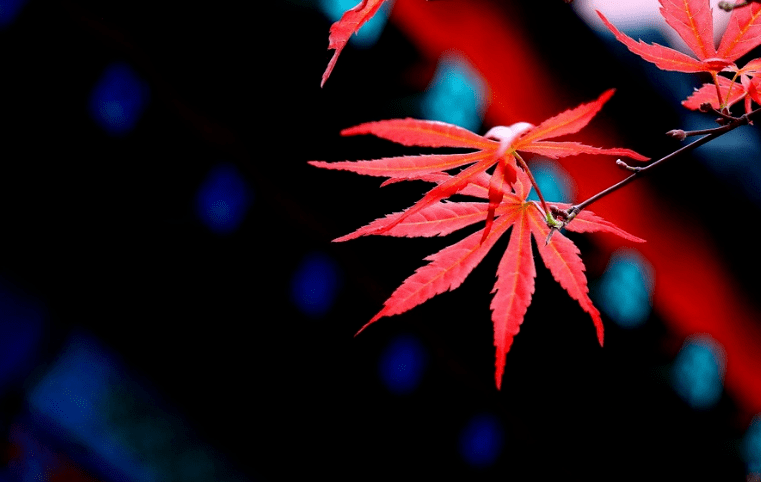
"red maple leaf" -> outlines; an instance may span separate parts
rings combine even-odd
[[[733,64],[740,57],[761,44],[761,3],[754,2],[745,7],[733,9],[727,28],[722,36],[718,49],[713,44],[713,16],[709,0],[659,0],[661,7],[660,11],[665,20],[685,42],[696,58],[658,44],[647,44],[641,40],[636,41],[622,33],[611,24],[601,12],[596,11],[605,25],[629,50],[662,69],[689,73],[708,72],[713,76],[713,86],[707,84],[683,102],[684,106],[694,110],[699,108],[701,104],[710,103],[715,109],[722,109],[731,105],[744,98],[746,111],[750,110],[750,100],[758,95],[756,84],[752,85],[749,77],[752,73],[744,72]],[[729,84],[717,74],[722,71],[736,72],[734,77]],[[739,75],[743,84],[732,85]]]
[[[661,4],[661,13],[669,25],[677,32],[697,58],[692,57],[667,47],[657,44],[647,44],[641,41],[635,41],[615,28],[600,11],[596,11],[608,29],[634,53],[655,64],[661,69],[682,72],[710,72],[715,74],[734,63],[737,59],[761,43],[761,4],[754,3],[750,6],[733,10],[728,27],[724,33],[718,49],[713,46],[713,18],[709,0],[659,0]]]
[[[387,0],[363,0],[358,5],[346,11],[338,21],[332,24],[330,29],[328,50],[334,49],[335,50],[322,77],[321,85],[322,87],[330,75],[334,67],[341,52],[348,42],[352,34],[358,32],[362,25],[375,15],[382,5]]]
[[[632,150],[622,148],[604,149],[573,142],[544,141],[547,139],[577,132],[589,122],[614,92],[609,89],[596,100],[566,111],[535,126],[524,123],[491,129],[484,137],[456,126],[439,122],[403,119],[367,123],[342,131],[343,135],[370,134],[408,146],[445,147],[466,147],[476,151],[460,154],[406,156],[363,161],[326,163],[321,161],[309,161],[314,166],[390,178],[387,182],[418,179],[438,184],[418,202],[406,211],[389,215],[335,241],[343,241],[363,235],[376,234],[395,236],[435,236],[447,234],[482,220],[486,221],[483,229],[427,258],[431,263],[419,269],[392,294],[382,310],[359,331],[382,317],[402,313],[440,293],[458,287],[494,244],[508,229],[513,228],[507,250],[499,266],[492,304],[496,348],[496,384],[500,388],[506,355],[523,319],[533,294],[535,272],[530,238],[532,234],[538,241],[540,255],[555,278],[592,318],[602,345],[603,331],[600,315],[589,298],[583,264],[576,246],[560,232],[549,238],[551,215],[536,203],[527,201],[531,182],[518,151],[530,152],[553,158],[589,153],[625,156],[639,160],[648,159]],[[566,226],[569,231],[586,232],[607,231],[637,242],[642,241],[587,211],[582,211]],[[443,199],[456,193],[484,198],[489,202],[450,202]],[[452,177],[445,171],[472,164]],[[568,205],[550,203],[547,208],[568,209]],[[495,172],[490,176],[485,171],[496,164]]]
[[[599,343],[603,345],[603,327],[600,314],[589,298],[583,263],[573,242],[561,233],[557,233],[545,244],[550,229],[546,222],[546,215],[538,204],[527,200],[531,185],[525,172],[519,168],[513,192],[504,192],[502,202],[496,210],[494,223],[489,233],[484,237],[485,227],[462,240],[426,258],[431,263],[420,268],[400,285],[385,303],[384,308],[360,329],[358,333],[382,317],[403,313],[440,293],[457,288],[480,262],[500,237],[512,227],[509,243],[497,270],[498,279],[493,290],[494,296],[491,305],[496,350],[495,373],[496,387],[500,389],[506,356],[525,316],[534,291],[535,266],[531,243],[531,234],[537,241],[539,254],[553,276],[593,319]],[[373,228],[399,218],[402,213],[391,214],[335,241],[343,241],[367,234],[381,234],[389,236],[422,237],[445,235],[483,220],[489,209],[489,202],[452,202],[444,201],[430,205],[394,225],[391,229],[381,233]],[[643,241],[588,211],[582,211],[565,229],[577,232],[609,232],[635,242]],[[469,185],[460,193],[488,199],[492,176],[482,173],[471,178]],[[442,183],[450,177],[445,174],[432,174],[422,179]],[[567,204],[550,203],[554,208],[567,209]]]
[[[574,133],[586,126],[613,94],[615,90],[609,89],[596,100],[565,111],[535,126],[522,122],[509,127],[501,126],[492,129],[483,137],[460,127],[442,122],[410,119],[397,119],[366,123],[341,131],[342,135],[372,134],[378,137],[409,146],[471,148],[477,151],[460,154],[406,156],[371,160],[334,162],[310,161],[310,164],[327,169],[346,170],[366,175],[388,177],[394,179],[416,179],[429,174],[471,165],[433,188],[423,198],[397,218],[375,228],[379,234],[392,228],[407,217],[463,189],[473,177],[499,163],[491,180],[489,191],[490,208],[488,212],[486,229],[484,236],[488,234],[495,209],[502,196],[502,184],[513,184],[516,174],[516,157],[520,158],[519,152],[529,152],[554,159],[581,154],[603,154],[626,157],[642,161],[649,159],[629,149],[617,148],[610,149],[594,147],[575,142],[545,141],[548,139]]]

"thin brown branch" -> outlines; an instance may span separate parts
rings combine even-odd
[[[679,156],[705,144],[743,125],[749,124],[751,120],[761,114],[761,107],[751,112],[738,117],[733,117],[724,125],[711,129],[704,130],[708,134],[687,145],[682,147],[644,167],[637,167],[633,168],[628,166],[622,161],[617,161],[618,165],[634,172],[630,176],[594,195],[582,202],[572,206],[566,211],[566,219],[563,224],[568,224],[584,209],[593,203],[614,192],[635,180],[650,172],[654,169]],[[704,133],[699,131],[691,131],[698,133]]]

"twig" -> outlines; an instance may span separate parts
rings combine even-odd
[[[760,0],[747,0],[740,3],[733,3],[729,1],[720,1],[717,7],[727,12],[731,12],[734,9],[744,7],[749,5],[754,2],[759,2]]]
[[[630,176],[594,195],[582,202],[572,206],[564,212],[566,213],[564,225],[569,223],[584,209],[598,200],[614,192],[670,160],[694,149],[731,131],[740,126],[749,124],[753,117],[758,116],[761,112],[761,107],[751,112],[738,117],[733,117],[724,125],[711,129],[704,130],[704,132],[698,131],[691,131],[690,136],[693,133],[701,134],[707,132],[706,135],[679,149],[644,167],[631,167],[619,159],[616,164],[634,172]]]

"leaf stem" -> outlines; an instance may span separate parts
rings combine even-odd
[[[567,216],[564,224],[568,224],[584,209],[593,203],[606,196],[614,192],[670,160],[692,150],[725,134],[740,126],[749,124],[752,118],[759,115],[761,107],[751,112],[738,117],[732,117],[728,123],[712,129],[705,129],[706,135],[682,147],[644,167],[637,167],[628,169],[634,171],[631,175],[580,203],[572,206],[566,212]]]
[[[542,193],[531,172],[527,164],[517,152],[513,153],[519,164],[523,169],[526,173],[533,187],[536,191],[540,201],[545,214],[551,213],[546,203]]]
[[[737,78],[739,74],[739,71],[734,73],[734,75],[731,80],[731,83],[728,89],[727,96],[727,103],[729,103],[731,99],[732,91],[736,83]],[[728,107],[730,106],[725,106]]]
[[[718,76],[716,72],[711,72],[711,73],[716,90],[718,102],[720,109],[724,109],[724,102],[722,98],[720,86],[719,85]]]

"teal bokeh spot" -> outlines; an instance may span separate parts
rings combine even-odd
[[[472,131],[476,131],[480,128],[485,108],[486,89],[485,83],[477,72],[463,59],[459,55],[450,54],[443,56],[440,60],[433,78],[424,95],[421,105],[422,114],[424,118],[454,124]]]
[[[621,249],[614,253],[605,271],[598,281],[593,285],[592,294],[596,305],[618,325],[625,328],[634,328],[642,325],[649,317],[652,310],[652,293],[654,286],[654,271],[651,265],[636,251],[628,249]]]
[[[673,363],[671,377],[672,385],[677,394],[694,409],[702,410],[711,408],[719,401],[723,388],[723,381],[725,366],[724,352],[721,346],[707,334],[688,337]]]
[[[748,473],[757,474],[761,474],[761,414],[755,416],[744,436],[742,444],[742,454],[746,464]]]
[[[530,166],[531,172],[544,197],[547,202],[572,202],[575,192],[575,186],[571,178],[566,171],[561,168],[556,162],[548,160],[536,160],[531,162]],[[528,200],[539,201],[539,198],[533,188],[528,196]]]

